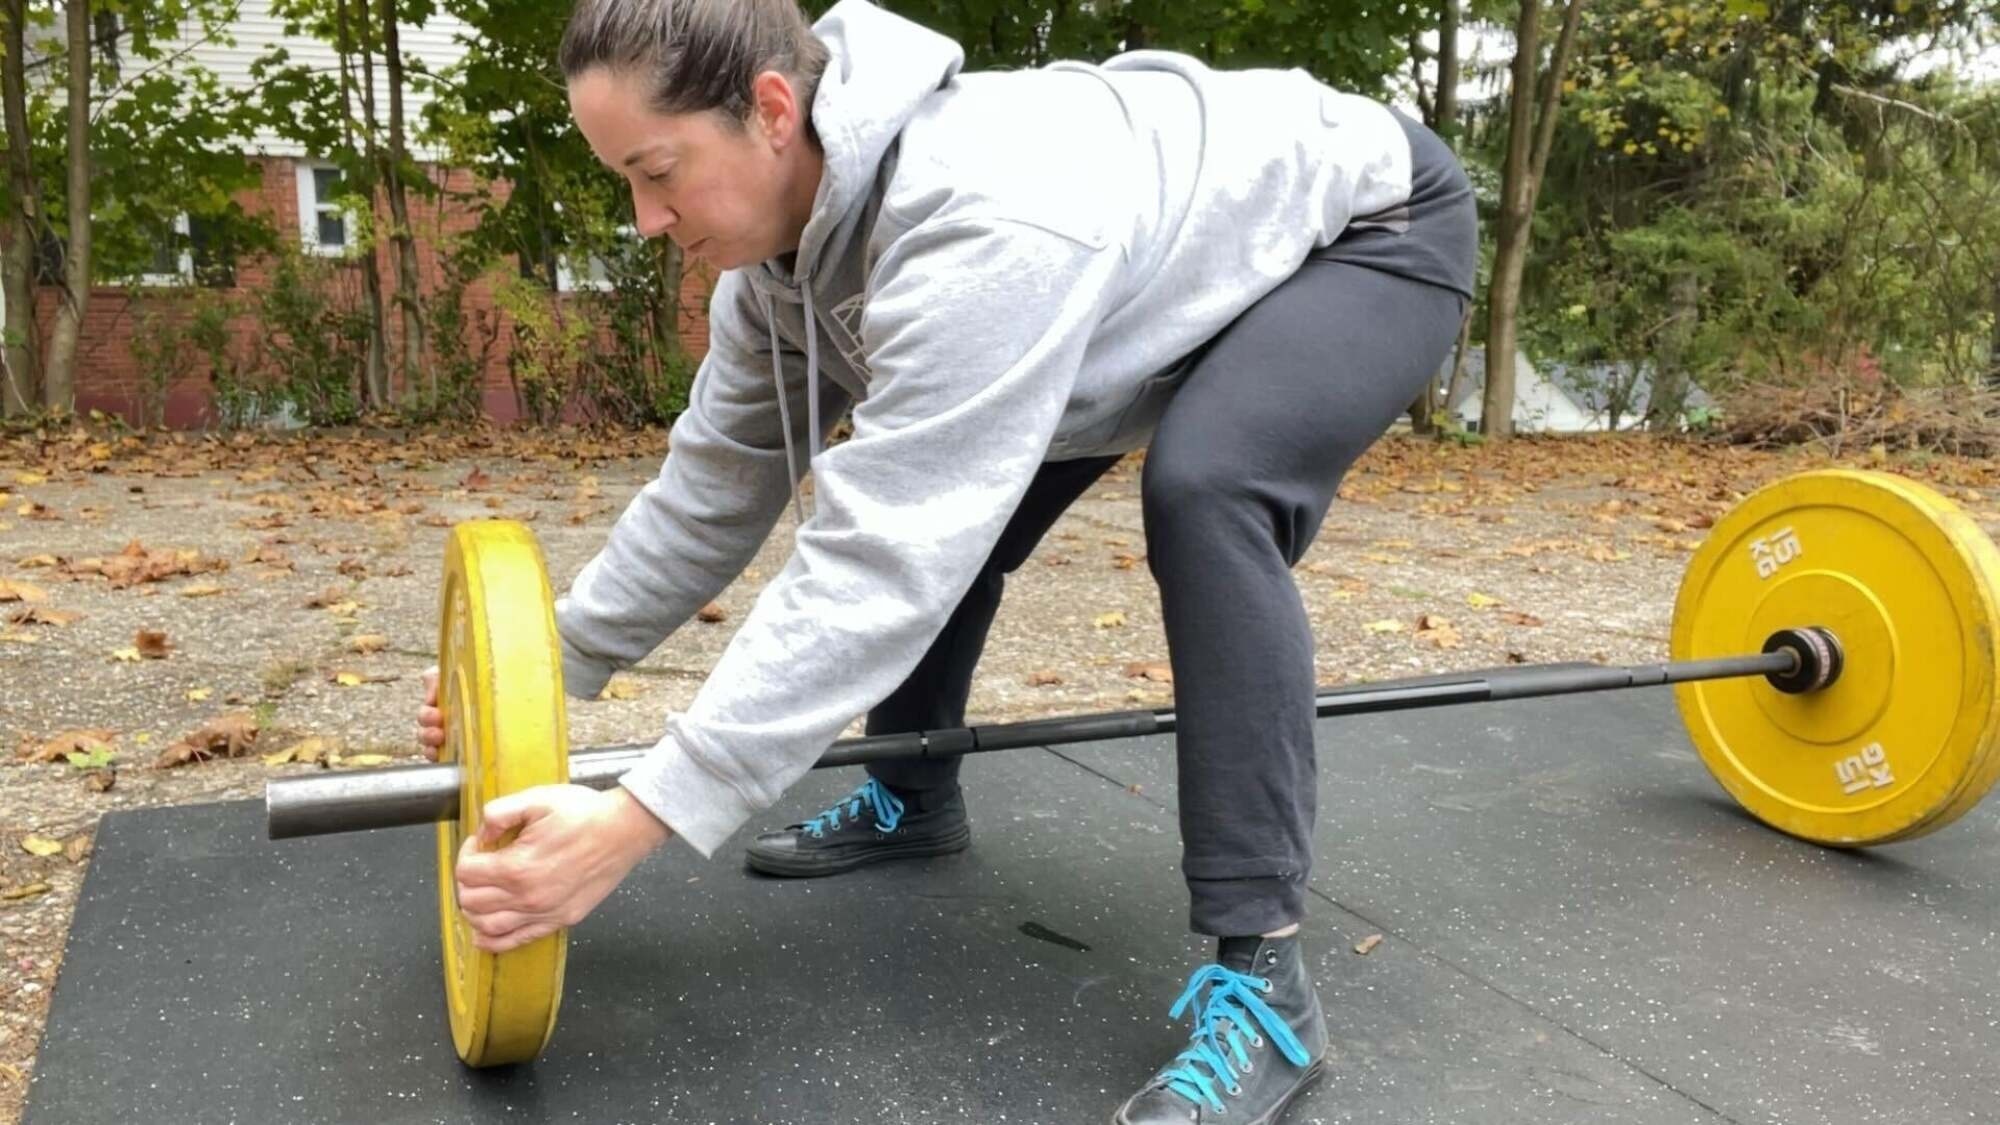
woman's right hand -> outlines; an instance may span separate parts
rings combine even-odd
[[[419,723],[418,738],[426,758],[435,762],[445,741],[444,721],[442,713],[438,706],[439,670],[436,665],[424,670],[425,698],[419,713]]]

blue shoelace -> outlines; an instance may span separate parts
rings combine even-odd
[[[843,816],[857,820],[864,805],[871,811],[880,829],[886,833],[895,829],[904,811],[904,803],[890,792],[875,779],[871,778],[852,793],[810,820],[802,825],[814,838],[822,838],[827,830],[839,830]]]
[[[1253,1031],[1245,1038],[1252,1021],[1268,1035],[1288,1060],[1303,1068],[1309,1060],[1306,1051],[1286,1021],[1261,999],[1274,987],[1269,980],[1231,970],[1217,963],[1197,969],[1169,1014],[1177,1021],[1205,986],[1210,991],[1202,1004],[1189,1048],[1176,1057],[1174,1066],[1160,1073],[1170,1090],[1199,1105],[1205,1103],[1219,1113],[1225,1110],[1220,1093],[1240,1094],[1239,1078],[1251,1064],[1245,1048],[1262,1045]]]

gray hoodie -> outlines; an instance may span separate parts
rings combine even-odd
[[[1333,91],[1300,71],[1213,71],[1188,56],[1136,51],[1097,65],[1062,63],[1031,71],[960,73],[964,55],[952,41],[860,0],[842,0],[815,27],[832,54],[811,110],[825,153],[825,172],[796,256],[722,274],[711,302],[711,341],[659,475],[639,492],[557,607],[568,693],[594,699],[615,670],[639,662],[742,572],[790,502],[800,514],[792,557],[765,589],[688,710],[669,715],[660,741],[621,784],[705,857],[807,771],[849,722],[888,696],[914,668],[978,572],[1042,462],[1134,450],[1145,443],[1194,351],[1358,218],[1395,209],[1410,195],[1410,146],[1398,121],[1381,103]],[[853,436],[821,452],[827,430],[847,413]],[[809,470],[815,479],[811,514],[798,502],[797,481]]]

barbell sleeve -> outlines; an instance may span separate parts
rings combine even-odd
[[[1322,690],[1316,697],[1316,715],[1327,717],[1660,685],[1686,681],[1792,673],[1798,667],[1799,655],[1788,651],[1655,665],[1609,666],[1586,663],[1525,665],[1371,682]],[[461,768],[450,763],[335,772],[276,779],[266,784],[267,836],[277,839],[433,823],[459,817]],[[857,737],[836,742],[813,767],[820,768],[1147,736],[1173,732],[1176,718],[1171,708],[1058,717],[984,726]],[[609,789],[651,749],[647,744],[628,744],[574,753],[569,758],[570,782],[600,790]]]

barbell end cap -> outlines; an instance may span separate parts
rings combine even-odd
[[[1766,653],[1784,651],[1793,655],[1796,664],[1791,671],[1770,673],[1765,677],[1776,690],[1789,694],[1806,694],[1823,690],[1837,681],[1844,667],[1844,652],[1837,636],[1829,628],[1816,627],[1782,629],[1772,634],[1761,650]]]

